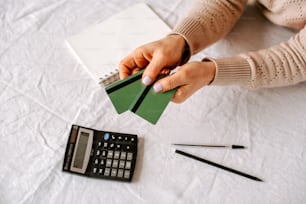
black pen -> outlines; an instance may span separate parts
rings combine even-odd
[[[180,150],[175,150],[175,153],[177,153],[190,158],[200,161],[205,163],[222,169],[236,174],[253,180],[258,181],[264,181],[256,177],[239,171],[222,165],[207,160],[196,156],[182,151]]]
[[[186,146],[201,147],[211,147],[224,148],[239,149],[243,149],[247,147],[240,145],[210,145],[204,144],[206,145],[202,144],[176,144],[178,143],[172,145],[181,146]]]

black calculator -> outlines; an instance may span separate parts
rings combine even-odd
[[[72,125],[67,144],[63,167],[63,171],[69,172],[91,177],[115,180],[124,181],[131,181],[132,179],[135,167],[137,154],[137,146],[138,140],[137,135],[131,134],[103,131],[96,130],[76,125]]]

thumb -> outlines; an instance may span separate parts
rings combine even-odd
[[[154,56],[153,54],[152,60],[146,68],[142,76],[142,80],[143,84],[148,85],[155,81],[161,71],[166,65],[166,59],[164,55],[157,53]]]
[[[154,84],[153,88],[155,92],[165,92],[171,90],[184,84],[183,82],[180,74],[174,73],[174,74],[167,76],[161,79]]]

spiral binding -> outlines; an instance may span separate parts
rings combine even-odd
[[[100,80],[99,84],[102,85],[106,86],[111,84],[116,81],[120,79],[119,75],[119,71],[120,70],[116,69],[112,72],[109,73],[111,74],[106,74],[104,77],[100,77],[99,80]]]

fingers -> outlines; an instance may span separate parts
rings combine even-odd
[[[120,71],[120,78],[123,79],[130,75],[135,73],[139,71],[143,68],[146,67],[146,69],[143,75],[143,77],[142,82],[146,85],[148,85],[152,83],[157,77],[160,74],[166,75],[170,73],[170,69],[165,68],[166,65],[165,56],[164,56],[160,54],[156,53],[153,58],[147,54],[142,52],[138,52],[134,51],[134,53],[133,53],[122,60],[119,65]]]
[[[165,57],[161,52],[155,52],[153,56],[152,60],[146,68],[143,74],[142,81],[145,85],[148,85],[152,83],[157,77],[167,64]]]
[[[165,92],[173,89],[178,87],[172,99],[173,102],[178,103],[182,103],[196,91],[195,87],[189,84],[186,84],[180,76],[176,74],[173,75],[168,77],[167,77],[157,82],[153,87],[155,92]]]
[[[184,101],[198,90],[204,86],[208,85],[213,79],[215,74],[215,67],[214,63],[210,62],[192,62],[184,65],[174,74],[163,78],[155,83],[153,87],[155,92],[165,92],[173,89],[179,87],[176,92],[172,100],[173,102],[180,103]]]
[[[123,79],[129,76],[130,75],[135,73],[139,71],[148,65],[151,59],[150,55],[146,52],[149,52],[145,49],[141,47],[139,48],[138,48],[133,52],[122,60],[121,61],[119,65],[120,73],[119,71],[120,77],[120,79]]]
[[[120,71],[119,73],[120,79],[123,79],[127,77],[132,74],[133,69],[136,65],[136,64],[132,56],[128,56],[126,57],[122,60],[121,61],[119,65],[119,69]]]
[[[155,92],[165,92],[173,89],[179,87],[176,91],[172,99],[173,102],[177,103],[181,103],[184,101],[196,91],[193,86],[189,84],[190,79],[182,72],[178,71],[178,72],[172,75],[166,77],[158,81],[154,84],[153,88]]]
[[[183,102],[188,98],[194,93],[197,92],[195,91],[197,90],[193,89],[193,87],[189,85],[184,85],[186,86],[182,86],[178,88],[174,95],[172,99],[172,102],[177,103],[181,103]]]
[[[136,71],[146,67],[146,69],[143,74],[142,80],[145,85],[151,84],[157,77],[164,68],[170,69],[176,67],[180,63],[185,44],[185,40],[182,36],[178,35],[169,35],[161,39],[144,45],[139,47],[135,50],[128,56],[121,61],[119,65],[120,71],[120,78],[122,79],[130,75]]]
[[[156,82],[153,87],[155,92],[165,92],[173,89],[179,86],[181,86],[185,84],[185,83],[182,76],[179,72],[176,73],[171,75],[163,78]]]
[[[165,76],[170,74],[171,70],[170,68],[163,68],[160,73],[160,75],[164,75]]]
[[[126,59],[126,58],[120,62],[119,66],[120,72],[119,70],[119,75],[120,79],[123,79],[141,70],[141,68],[137,67],[136,64],[133,59]],[[134,66],[132,65],[135,64]]]

